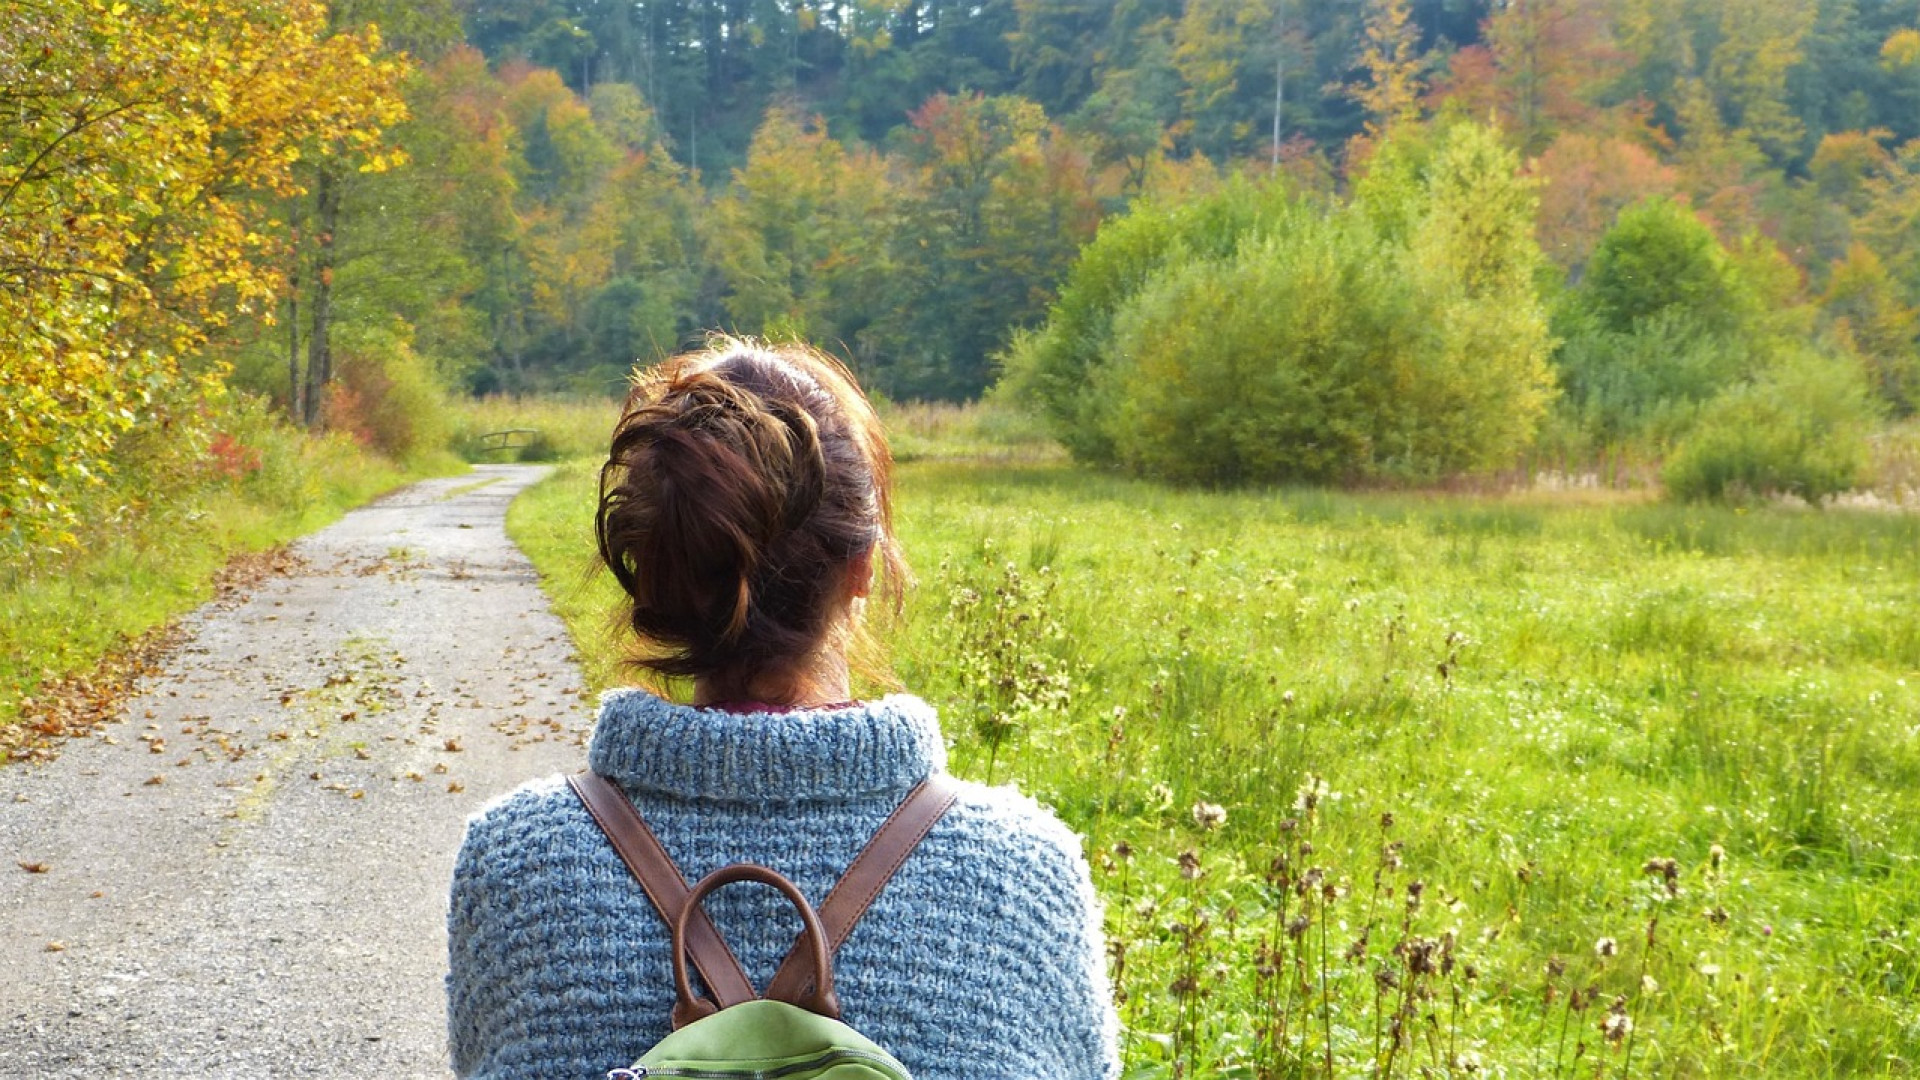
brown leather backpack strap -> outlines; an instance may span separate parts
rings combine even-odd
[[[674,927],[692,891],[669,855],[621,789],[611,781],[589,771],[568,776],[566,780],[620,856],[668,927]],[[685,942],[687,951],[710,992],[723,1008],[756,998],[749,979],[704,910],[695,907],[686,921]]]
[[[876,832],[817,910],[826,935],[828,953],[837,952],[861,917],[909,855],[958,798],[958,786],[949,776],[935,773],[913,789]],[[798,1004],[811,982],[803,935],[790,950],[767,987],[764,998]]]

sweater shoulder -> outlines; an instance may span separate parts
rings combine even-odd
[[[1082,837],[1067,826],[1051,809],[1016,789],[961,781],[957,799],[935,837],[946,835],[971,847],[981,848],[1006,861],[1052,865],[1071,874],[1085,875],[1085,863]]]
[[[462,851],[463,859],[483,853],[508,851],[522,847],[534,837],[562,832],[571,833],[592,820],[562,776],[551,776],[530,781],[486,803],[469,816]]]

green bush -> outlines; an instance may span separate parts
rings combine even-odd
[[[1422,479],[1507,465],[1531,438],[1551,395],[1546,318],[1533,282],[1541,258],[1531,235],[1533,195],[1513,156],[1487,127],[1455,123],[1418,154],[1387,155],[1393,166],[1370,177],[1350,206],[1332,206],[1243,182],[1171,214],[1150,207],[1102,232],[1075,270],[1043,331],[1018,341],[1009,362],[1009,394],[1029,388],[1074,456],[1180,482],[1235,483],[1372,478]]]
[[[1864,377],[1855,361],[1805,350],[1782,363],[1760,380],[1731,389],[1711,401],[1661,473],[1668,496],[1682,500],[1735,500],[1789,493],[1813,504],[1862,484],[1869,468],[1868,436],[1875,418]]]
[[[1556,360],[1569,411],[1597,442],[1606,444],[1643,439],[1669,444],[1690,426],[1702,405],[1729,386],[1752,377],[1763,362],[1752,346],[1731,333],[1714,331],[1686,311],[1671,307],[1636,321],[1626,330],[1611,329],[1590,318],[1562,323],[1564,338]]]
[[[1734,332],[1748,323],[1755,314],[1753,298],[1713,233],[1688,207],[1656,196],[1623,210],[1613,227],[1600,239],[1588,264],[1579,297],[1605,330],[1630,332],[1640,321],[1673,310],[1710,332]]]

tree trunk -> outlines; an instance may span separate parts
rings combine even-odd
[[[301,371],[299,355],[299,306],[298,302],[300,283],[297,233],[292,268],[289,273],[286,322],[287,328],[288,400],[287,407],[288,415],[298,422],[305,422],[306,411],[301,382]]]
[[[336,231],[338,225],[341,197],[340,186],[330,163],[320,166],[315,185],[315,240],[312,321],[308,336],[308,365],[304,406],[306,423],[310,428],[320,423],[325,391],[332,374],[330,341],[331,295],[333,281]]]

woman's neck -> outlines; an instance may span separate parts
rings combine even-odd
[[[693,705],[702,706],[731,703],[755,703],[794,708],[801,708],[844,703],[852,699],[850,674],[844,653],[828,649],[803,670],[762,672],[743,678],[699,678],[694,683]]]

